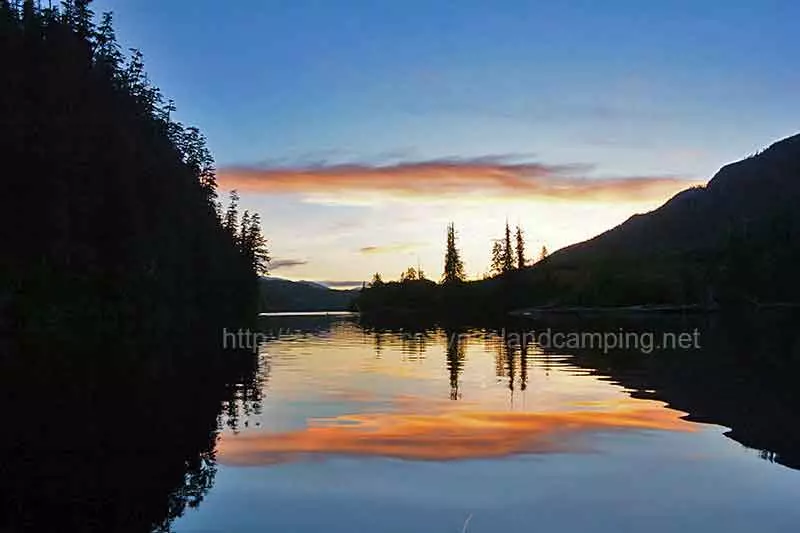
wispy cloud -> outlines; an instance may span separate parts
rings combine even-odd
[[[270,270],[274,271],[280,269],[288,269],[308,264],[308,261],[304,260],[296,259],[272,259],[269,264]]]
[[[397,244],[383,245],[376,245],[366,246],[359,249],[359,252],[366,255],[379,254],[411,252],[419,246],[415,243],[395,243]]]
[[[590,201],[632,201],[662,198],[699,182],[695,180],[671,176],[589,177],[594,167],[585,164],[551,165],[534,162],[513,162],[501,156],[489,156],[472,159],[453,159],[405,162],[388,165],[352,164],[324,164],[302,167],[227,167],[219,172],[219,181],[223,187],[252,192],[339,196],[344,197],[366,193],[376,193],[393,196],[436,198],[472,195],[521,199],[552,199]]]

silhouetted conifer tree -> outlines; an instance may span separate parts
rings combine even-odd
[[[94,25],[93,21],[94,13],[90,8],[91,0],[74,0],[74,24],[77,35],[83,39],[87,39],[94,34]]]
[[[503,244],[501,240],[493,240],[492,246],[491,257],[490,269],[491,275],[500,275],[503,271],[504,258],[503,249]]]
[[[247,255],[249,248],[249,238],[250,218],[251,216],[249,210],[245,210],[242,214],[241,219],[239,223],[238,242],[241,250],[243,254]]]
[[[112,13],[108,12],[102,15],[100,24],[97,29],[94,39],[95,43],[95,55],[98,68],[103,76],[114,82],[123,60],[121,49],[117,41],[115,32],[113,26],[113,17]]]
[[[453,222],[447,225],[447,234],[445,260],[443,279],[443,283],[448,284],[461,282],[465,280],[464,267],[458,250],[456,244],[456,235]]]
[[[236,190],[229,191],[229,202],[223,221],[223,227],[233,236],[237,236],[239,214],[238,213],[239,196]]]
[[[508,272],[513,270],[514,266],[513,249],[511,237],[511,233],[507,220],[505,226],[505,231],[503,243],[503,272]]]
[[[515,237],[516,241],[516,258],[517,268],[520,269],[524,268],[526,263],[525,252],[525,246],[523,232],[520,226],[517,224]]]
[[[401,282],[411,281],[415,281],[420,279],[417,271],[414,267],[409,267],[406,271],[401,274],[400,279]]]
[[[268,251],[266,238],[262,235],[260,216],[257,212],[250,215],[247,225],[246,236],[246,247],[245,252],[250,264],[255,272],[260,275],[266,275],[269,271],[269,263],[270,259]]]

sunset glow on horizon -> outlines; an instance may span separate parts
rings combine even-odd
[[[290,279],[322,281],[338,287],[354,287],[369,281],[377,271],[386,280],[396,279],[409,267],[422,268],[428,278],[438,281],[442,271],[446,224],[454,221],[468,279],[479,279],[488,272],[492,241],[501,237],[506,220],[513,227],[519,224],[525,233],[528,261],[537,260],[543,246],[551,252],[568,245],[588,239],[623,222],[632,215],[655,209],[674,193],[697,183],[687,180],[655,181],[647,187],[638,190],[632,198],[602,198],[575,199],[563,198],[496,196],[480,191],[467,191],[460,195],[429,197],[404,194],[396,195],[374,190],[342,190],[338,191],[270,194],[242,191],[242,203],[245,208],[261,212],[265,226],[275,228],[271,235],[271,245],[278,259],[272,262],[272,275]],[[308,217],[298,217],[289,224],[284,223],[291,205],[298,211],[309,211]],[[615,186],[599,193],[608,196],[615,194]]]
[[[653,209],[676,192],[702,182],[673,176],[596,177],[591,169],[578,166],[552,166],[536,163],[513,163],[486,158],[477,160],[409,162],[385,166],[345,164],[302,168],[222,168],[219,176],[221,188],[238,190],[247,206],[264,213],[264,225],[281,233],[273,238],[274,246],[293,258],[290,262],[272,264],[275,275],[296,279],[331,281],[343,285],[358,286],[378,271],[386,279],[395,279],[407,268],[420,266],[429,278],[438,280],[441,273],[445,224],[455,222],[467,272],[473,280],[487,273],[492,239],[500,238],[506,219],[513,226],[519,224],[526,233],[529,260],[536,260],[543,245],[551,251],[591,237],[624,221],[629,215]],[[299,220],[288,227],[272,215],[276,208],[258,209],[258,205],[279,203],[297,204],[299,210],[314,206],[313,220],[324,219],[320,228]],[[284,243],[307,243],[291,249]]]
[[[397,279],[408,267],[420,265],[430,279],[439,280],[442,272],[446,223],[455,222],[468,278],[481,278],[488,270],[492,239],[500,237],[505,220],[526,230],[529,260],[537,258],[543,245],[551,251],[595,236],[636,214],[654,209],[685,187],[706,183],[719,168],[797,131],[798,117],[795,92],[800,76],[789,50],[798,49],[795,6],[786,3],[778,10],[763,9],[758,3],[656,5],[627,2],[546,4],[513,0],[495,6],[472,1],[453,5],[418,1],[369,4],[241,2],[231,9],[200,0],[191,23],[176,28],[173,22],[187,14],[181,3],[95,0],[95,11],[114,10],[121,42],[140,43],[152,78],[180,106],[174,115],[185,124],[199,124],[217,161],[221,200],[234,188],[241,193],[241,208],[259,213],[272,255],[272,276],[319,281],[336,287],[358,286],[379,271],[385,279]]]

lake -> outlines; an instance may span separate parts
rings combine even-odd
[[[216,467],[213,483],[198,505],[192,505],[171,525],[176,532],[506,532],[792,532],[800,526],[800,489],[797,388],[793,384],[798,358],[797,329],[774,319],[719,322],[704,317],[602,322],[560,319],[556,323],[526,322],[477,327],[406,324],[370,324],[356,316],[263,316],[254,392],[224,402],[213,457]],[[550,338],[541,343],[545,330],[565,341],[570,333],[593,331],[618,333],[614,346],[558,345]],[[698,335],[699,343],[679,347],[663,345],[664,333]],[[636,335],[648,335],[654,346],[632,345]],[[539,332],[522,343],[512,332]]]

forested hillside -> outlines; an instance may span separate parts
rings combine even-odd
[[[776,142],[760,153],[723,167],[705,186],[683,191],[652,212],[634,216],[624,223],[590,240],[560,250],[525,274],[524,281],[529,284],[531,300],[582,303],[598,305],[664,303],[714,305],[800,302],[800,284],[796,275],[800,252],[800,218],[797,208],[800,197],[800,134]]]
[[[258,271],[266,267],[266,254],[257,217],[239,217],[235,210],[223,217],[217,197],[214,162],[201,131],[175,121],[175,103],[164,98],[146,75],[141,54],[136,49],[125,55],[115,37],[111,14],[104,14],[96,25],[88,0],[63,1],[60,8],[37,8],[38,3],[1,1],[0,6],[0,152],[4,205],[0,213],[0,240],[3,250],[0,278],[0,309],[4,323],[17,332],[58,334],[88,328],[96,334],[132,334],[170,330],[171,336],[209,318],[227,320],[256,303]]]

